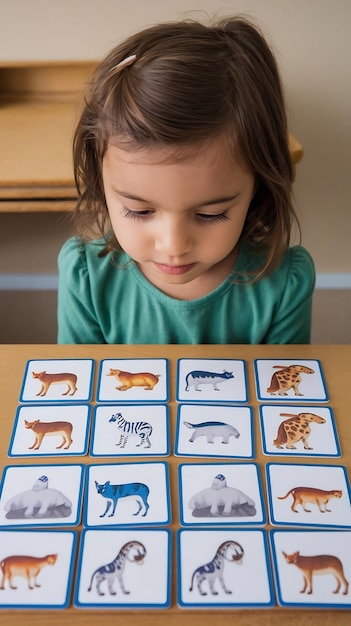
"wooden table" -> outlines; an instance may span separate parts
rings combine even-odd
[[[1,410],[0,423],[0,461],[1,467],[9,463],[7,453],[26,363],[30,359],[67,358],[91,358],[97,361],[106,358],[168,358],[170,362],[171,394],[170,406],[172,441],[174,441],[176,411],[175,394],[176,360],[181,357],[196,358],[229,358],[244,359],[247,363],[249,379],[249,402],[255,413],[256,440],[259,441],[257,406],[252,363],[255,358],[319,359],[322,365],[330,397],[329,405],[333,408],[343,455],[341,459],[328,459],[328,463],[344,464],[351,476],[351,420],[349,394],[351,386],[351,345],[321,346],[210,346],[68,346],[46,345],[1,345],[0,350]],[[49,610],[0,610],[0,624],[35,626],[45,625],[108,626],[113,624],[151,626],[163,625],[196,626],[230,625],[241,626],[290,626],[299,622],[299,626],[342,625],[350,624],[350,610],[272,608],[261,610],[209,609],[199,610],[178,608],[176,604],[175,576],[173,572],[173,589],[171,607],[166,610],[94,610],[70,608],[58,611]],[[170,456],[167,460],[169,464],[173,513],[172,531],[179,527],[177,483],[177,466],[181,459]],[[278,458],[263,456],[258,445],[255,459],[261,466]],[[82,463],[82,457],[70,458],[70,462]],[[16,463],[25,465],[29,460],[19,458]],[[31,463],[42,463],[42,459],[31,459]],[[86,457],[85,462],[93,463],[94,459]],[[300,460],[289,457],[288,463]],[[173,571],[175,573],[175,559],[173,559]]]

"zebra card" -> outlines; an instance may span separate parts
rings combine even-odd
[[[190,402],[203,403],[244,403],[248,401],[248,396],[246,374],[246,365],[244,361],[235,359],[178,359],[177,366],[177,372],[176,401],[186,403]]]
[[[168,359],[154,358],[156,359],[105,359],[101,361],[100,365],[97,388],[97,402],[103,402],[134,403],[138,402],[149,403],[167,403],[169,399]]]
[[[91,400],[92,396],[92,388],[94,365],[93,359],[48,359],[46,360],[31,360],[27,362],[20,394],[20,402],[50,403],[53,402],[87,402]]]
[[[257,397],[259,401],[282,402],[302,402],[306,401],[319,402],[327,402],[329,398],[325,383],[321,365],[319,361],[310,359],[255,359],[254,364]]]

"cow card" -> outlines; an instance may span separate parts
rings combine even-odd
[[[175,448],[175,455],[198,457],[208,457],[253,458],[254,454],[253,429],[253,419],[252,408],[247,406],[237,406],[180,404],[178,408]]]
[[[168,369],[168,363],[167,359],[106,359],[101,361],[99,375],[97,391],[97,402],[104,402],[133,403],[137,402],[150,403],[156,402],[163,403],[168,402],[169,396]]]
[[[325,402],[329,399],[320,362],[316,360],[306,359],[256,359],[254,362],[257,396],[258,400],[262,401],[295,402],[304,402],[308,401],[317,402]]]
[[[131,608],[135,609],[150,608],[167,608],[170,604],[171,578],[171,533],[168,529],[150,530],[133,529],[119,530],[106,529],[100,530],[83,530],[81,542],[74,602],[77,607],[107,608],[120,609]]]
[[[31,360],[27,362],[20,397],[20,402],[41,402],[45,403],[54,402],[85,402],[91,400],[92,392],[92,379],[93,375],[94,361],[90,359],[50,359],[48,360]]]
[[[233,359],[179,359],[177,369],[177,401],[186,403],[190,402],[205,403],[243,403],[248,401],[248,397],[246,375],[246,366],[244,361]]]

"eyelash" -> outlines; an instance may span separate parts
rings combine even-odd
[[[223,211],[225,212],[214,215],[203,214],[199,213],[195,216],[204,223],[209,224],[214,224],[219,222],[223,222],[229,220],[228,211]],[[145,220],[152,215],[153,212],[149,210],[141,211],[133,211],[127,207],[123,205],[124,217],[131,219],[140,220]]]

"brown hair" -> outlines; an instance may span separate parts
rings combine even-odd
[[[293,221],[299,226],[292,204],[292,164],[289,150],[287,122],[281,83],[276,61],[265,39],[257,27],[242,17],[221,20],[209,26],[193,21],[186,21],[160,24],[133,35],[112,50],[96,69],[74,137],[74,173],[79,196],[74,216],[80,233],[94,227],[107,239],[106,252],[118,248],[117,239],[111,233],[102,180],[102,161],[110,139],[126,150],[167,146],[174,147],[179,159],[199,144],[221,138],[229,156],[235,155],[254,174],[256,187],[240,239],[252,244],[254,250],[264,253],[265,260],[259,271],[259,278],[276,268],[289,244]],[[137,55],[134,62],[122,68],[115,66],[131,55]]]

